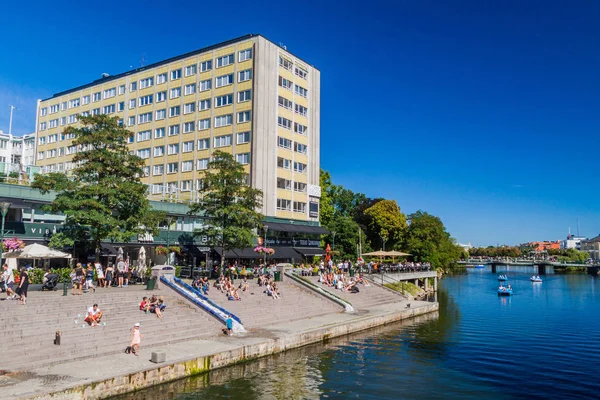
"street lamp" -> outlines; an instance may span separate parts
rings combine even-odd
[[[2,239],[4,239],[5,223],[5,219],[11,204],[10,202],[0,202],[0,209],[2,216],[1,230],[0,237]]]
[[[264,233],[264,247],[267,247],[267,239],[268,225],[263,225]],[[265,250],[264,255],[264,260],[263,264],[266,269],[266,257],[267,255]]]
[[[381,236],[382,243],[383,247],[382,250],[385,251],[385,245],[387,238],[385,236]]]

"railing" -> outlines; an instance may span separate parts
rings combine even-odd
[[[292,279],[297,282],[325,297],[339,304],[345,308],[345,312],[354,312],[355,310],[351,303],[327,291],[307,280],[297,275],[295,272],[286,270],[284,274]]]

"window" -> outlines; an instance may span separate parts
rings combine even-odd
[[[244,165],[250,164],[249,163],[250,154],[248,153],[243,153],[241,154],[237,154],[236,157],[236,161],[241,164]]]
[[[193,170],[193,161],[191,160],[187,161],[182,161],[181,165],[182,171],[183,172],[189,172]]]
[[[289,60],[281,56],[279,56],[279,65],[288,70],[291,70],[293,65],[292,61]]]
[[[307,127],[298,123],[294,123],[294,132],[301,134],[306,135],[307,131]]]
[[[252,49],[246,49],[238,52],[238,62],[242,62],[248,60],[252,58]]]
[[[192,181],[190,180],[184,180],[182,181],[181,182],[181,191],[191,191],[192,187]],[[192,167],[193,167],[193,162],[191,161],[188,162],[191,163],[191,166],[189,170],[190,172]],[[185,170],[183,170],[184,166],[184,163],[188,163],[186,162],[182,162],[182,169],[185,173]]]
[[[74,154],[77,152],[77,146],[73,145],[66,147],[66,153],[67,155]]]
[[[292,125],[292,121],[282,117],[278,117],[278,125],[287,129],[291,130]]]
[[[278,189],[291,190],[291,180],[286,179],[282,178],[277,178],[277,187]]]
[[[56,151],[57,153],[56,149],[51,149],[53,150],[47,150],[46,153],[46,158],[49,158],[56,157]]]
[[[277,208],[278,210],[289,211],[291,210],[291,202],[290,200],[282,199],[277,199]]]
[[[104,90],[103,94],[103,98],[105,99],[115,97],[116,95],[116,88],[109,88],[111,89]]]
[[[167,73],[163,73],[156,76],[157,80],[156,78],[157,84],[164,84],[167,80]]]
[[[180,111],[180,106],[174,106],[169,109],[169,115],[170,117],[179,116],[181,112]]]
[[[68,102],[68,106],[69,110],[71,108],[78,107],[80,104],[80,99],[78,98],[76,99],[71,100]]]
[[[167,172],[168,174],[177,173],[178,171],[179,164],[178,162],[174,162],[172,163],[168,163],[167,166]]]
[[[250,132],[241,132],[237,133],[237,144],[249,143],[250,141]]]
[[[146,131],[141,131],[137,133],[137,142],[146,141],[151,139],[151,130],[144,130]]]
[[[181,78],[181,69],[179,69],[171,71],[171,80],[176,80]]]
[[[47,123],[45,122],[41,122],[39,126],[39,130],[42,131],[42,130],[46,130]]]
[[[152,112],[150,112],[148,113],[139,114],[138,116],[138,124],[150,122],[152,121]]]
[[[195,112],[195,102],[191,102],[193,103],[186,103],[184,106],[184,114],[187,114]]]
[[[136,99],[133,99],[129,100],[129,109],[132,109],[136,107]]]
[[[232,54],[224,56],[223,56],[216,59],[216,67],[219,68],[229,65],[234,63],[234,55]]]
[[[197,150],[205,150],[210,148],[210,139],[200,139],[197,141],[198,145],[197,146]]]
[[[82,100],[82,104],[85,105],[89,104],[90,102],[91,95],[90,97],[90,95],[87,95],[83,96]]]
[[[128,126],[132,126],[135,125],[135,116],[130,116],[128,119]]]
[[[156,116],[155,120],[161,120],[166,118],[166,109],[160,109],[162,110],[158,110],[155,112]]]
[[[162,165],[154,165],[153,168],[153,175],[163,175],[164,173],[164,165],[160,164]]]
[[[93,102],[97,102],[101,100],[101,93],[99,92],[93,94],[93,98],[92,100]]]
[[[162,102],[166,100],[167,96],[166,97],[167,92],[165,91],[161,91],[163,92],[157,92],[156,95],[156,102]]]
[[[163,138],[165,135],[165,128],[159,128],[155,129],[155,139]]]
[[[230,125],[232,124],[232,114],[228,114],[228,115],[219,116],[215,117],[215,127],[218,127]]]
[[[144,177],[148,177],[150,174],[150,167],[148,166],[144,166],[143,169],[143,175]]]
[[[306,203],[304,202],[300,202],[294,201],[293,204],[293,211],[299,213],[306,213]]]
[[[204,119],[198,121],[198,130],[203,130],[210,129],[210,119]]]
[[[249,68],[248,70],[240,71],[238,74],[238,82],[242,82],[250,80],[252,77],[251,71]]]
[[[307,184],[306,183],[298,182],[294,182],[294,191],[298,192],[302,192],[302,193],[306,192],[307,186]]]
[[[177,87],[170,90],[170,99],[177,98],[181,96],[181,87]]]
[[[302,173],[306,173],[307,165],[299,162],[294,162],[294,171],[297,172]]]
[[[169,136],[171,136],[178,135],[180,132],[180,125],[172,125],[170,126],[169,127]]]
[[[237,122],[240,123],[249,122],[251,118],[251,112],[249,111],[242,111],[244,112],[239,112],[237,115]]]
[[[67,121],[67,117],[61,117],[60,120],[60,125],[62,126],[66,125]],[[99,114],[99,110],[98,108],[98,112]],[[96,115],[95,113],[94,115]]]
[[[115,112],[115,106],[113,103],[112,105],[104,106],[103,109],[102,113],[105,114],[110,114]]]
[[[69,115],[68,119],[68,123],[70,124],[78,122],[77,121],[77,114],[72,114],[74,115]],[[114,110],[115,106],[114,105],[110,106],[104,107],[105,109],[110,108],[108,109],[112,108],[112,112],[114,112]],[[108,114],[110,112],[105,112],[105,114]]]
[[[287,170],[291,169],[291,160],[280,157],[278,157],[277,160],[277,164],[278,168],[280,168],[287,169]]]
[[[154,85],[154,79],[153,77],[149,77],[149,78],[142,79],[139,81],[139,85],[140,89],[142,89],[150,87]]]
[[[90,112],[88,111],[84,111],[79,115],[84,116],[89,116],[90,114]]]
[[[179,144],[172,144],[168,145],[168,150],[167,154],[170,155],[178,154],[179,152]]]
[[[126,89],[126,85],[120,85],[118,89],[118,94],[121,95],[125,94]]]
[[[301,105],[297,104],[295,104],[295,112],[303,116],[307,116],[307,108]]]
[[[281,76],[279,76],[279,86],[280,86],[286,89],[291,90],[292,86],[292,82],[286,79]]]
[[[281,96],[279,96],[278,99],[278,105],[282,107],[291,110],[292,108],[293,102]]]
[[[58,141],[58,134],[52,134],[54,135],[49,135],[48,138],[47,143],[54,143]],[[7,147],[7,141],[2,140],[1,142],[0,140],[0,148],[6,149]]]
[[[246,90],[244,91],[238,92],[238,102],[243,102],[252,100],[251,99],[251,90]]]
[[[229,105],[233,103],[233,94],[229,94],[221,96],[215,98],[215,107],[219,107]]]
[[[185,69],[184,73],[186,77],[193,75],[195,75],[197,70],[197,66],[194,64],[195,65],[190,65],[185,67]]]
[[[152,104],[153,100],[153,95],[146,95],[148,96],[143,96],[139,98],[139,106],[143,106],[147,105]]]
[[[216,88],[232,84],[233,82],[233,74],[229,74],[227,75],[220,76],[216,78],[215,77]]]
[[[38,152],[37,155],[37,159],[39,160],[43,160],[44,158],[44,152]]]
[[[147,159],[150,158],[150,148],[147,148],[143,149],[137,150],[137,156],[143,159]]]
[[[211,101],[210,99],[206,99],[204,100],[200,100],[198,104],[198,107],[200,111],[206,110],[210,109],[211,105]]]
[[[197,170],[204,170],[208,168],[209,159],[207,158],[203,159],[198,159],[197,162]]]
[[[211,89],[211,80],[209,79],[210,80],[205,80],[200,82],[199,91],[206,91]]]
[[[130,85],[129,91],[132,92],[137,90],[137,81],[135,82],[131,82]]]
[[[307,75],[308,73],[304,70],[297,67],[295,69],[295,75],[296,75],[303,79],[307,79]]]
[[[278,146],[287,149],[291,149],[292,147],[292,140],[278,136]]]
[[[222,136],[218,136],[214,138],[214,148],[229,146],[232,144],[232,135],[224,135]]]
[[[294,151],[299,152],[297,153],[307,154],[307,145],[296,142],[294,142]]]
[[[184,94],[186,95],[190,95],[195,93],[196,91],[196,84],[189,84],[184,87]]]
[[[184,142],[183,144],[182,153],[191,152],[194,150],[194,141],[186,141],[188,142]]]
[[[187,122],[183,124],[183,133],[187,133],[192,132],[195,130],[195,122]]]
[[[212,60],[206,60],[208,61],[201,62],[200,65],[200,70],[201,72],[205,72],[211,70],[212,70]]]
[[[73,139],[75,138],[75,134],[73,133],[69,133],[65,135],[66,139]]]
[[[50,106],[50,114],[57,113],[59,110],[59,105],[57,104]],[[89,96],[86,96],[88,99],[89,100]],[[86,104],[88,103],[83,103]],[[85,97],[84,98],[85,100]]]
[[[47,111],[48,111],[47,107],[43,107],[45,108],[41,108],[40,111],[40,116],[45,116],[47,115]]]
[[[125,102],[119,102],[117,106],[117,111],[121,112],[124,111],[125,107]]]
[[[306,98],[308,90],[298,85],[295,85],[295,93],[301,96]]]

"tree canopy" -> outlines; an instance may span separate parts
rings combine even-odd
[[[77,147],[77,152],[71,161],[75,168],[71,170],[69,176],[58,172],[45,175],[37,174],[31,186],[45,193],[54,190],[57,194],[54,200],[48,208],[54,212],[60,212],[66,216],[64,233],[72,240],[81,240],[85,237],[98,256],[102,240],[110,239],[121,242],[128,242],[135,234],[148,233],[157,234],[158,224],[165,214],[151,209],[146,194],[147,186],[140,181],[143,174],[144,161],[136,155],[131,155],[126,141],[132,133],[119,125],[117,118],[104,115],[94,116],[80,116],[80,127],[69,126],[64,131],[64,135],[74,135],[72,145]]]
[[[401,212],[399,207],[395,200],[381,200],[376,203],[364,211],[364,214],[370,219],[369,226],[372,234],[370,238],[372,243],[376,243],[378,238],[381,242],[382,249],[387,245],[388,250],[394,248],[402,242],[407,228],[406,216]]]
[[[221,151],[215,151],[203,178],[205,189],[202,201],[190,205],[190,214],[205,216],[205,220],[202,228],[196,230],[194,234],[206,237],[210,245],[221,249],[222,253],[231,249],[249,247],[253,245],[253,240],[256,235],[256,229],[261,226],[263,217],[259,210],[262,206],[262,191],[252,188],[246,184],[246,173],[243,166],[235,160],[231,154]],[[225,258],[221,257],[221,267]]]

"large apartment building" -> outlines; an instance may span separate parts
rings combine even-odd
[[[316,68],[260,35],[251,34],[116,75],[102,74],[102,78],[88,84],[64,91],[38,103],[36,130],[37,137],[36,164],[43,172],[62,171],[67,172],[73,168],[72,157],[78,150],[63,130],[68,126],[76,126],[80,115],[106,114],[115,116],[132,133],[129,141],[130,149],[146,161],[143,181],[148,184],[149,199],[185,202],[197,200],[202,194],[202,178],[213,151],[218,149],[229,152],[248,170],[250,185],[263,191],[263,215],[289,221],[318,221],[320,190],[319,184],[320,120],[320,72]]]

